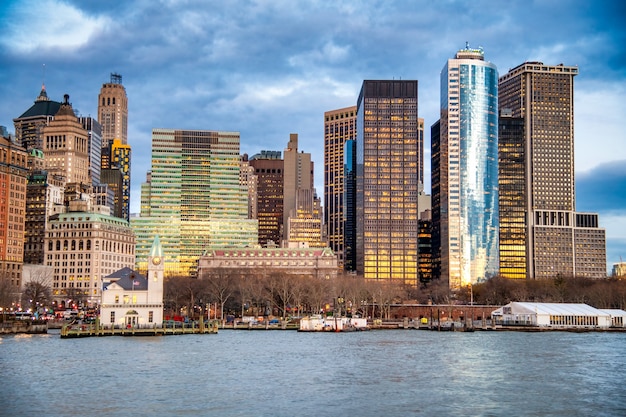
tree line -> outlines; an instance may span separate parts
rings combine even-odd
[[[198,278],[176,277],[166,279],[164,287],[164,301],[167,314],[206,315],[206,305],[218,306],[214,317],[223,318],[228,315],[239,316],[272,316],[285,317],[330,312],[382,319],[389,318],[394,306],[406,302],[420,304],[467,304],[500,306],[515,301],[567,303],[585,303],[597,308],[611,308],[626,309],[626,281],[610,278],[601,280],[577,277],[559,277],[555,279],[515,280],[498,277],[454,291],[450,290],[446,280],[436,280],[416,286],[405,285],[401,282],[365,280],[360,276],[349,274],[340,274],[334,279],[320,279],[312,276],[291,274],[275,270],[258,270],[252,273],[223,269],[216,269]]]

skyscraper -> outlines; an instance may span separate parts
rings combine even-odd
[[[115,210],[116,215],[128,220],[130,216],[131,170],[131,148],[128,142],[128,101],[125,88],[122,84],[122,75],[112,73],[109,83],[103,83],[98,99],[98,121],[101,125],[102,133],[101,169],[103,173],[103,181],[113,176],[107,170],[120,170],[122,177],[122,189],[115,192],[122,196],[115,201],[120,207]],[[113,188],[117,187],[116,183],[107,183]]]
[[[311,159],[311,153],[298,152],[298,135],[292,132],[287,146],[284,151],[283,196],[283,235],[281,245],[285,247],[298,242],[302,243],[301,239],[296,239],[295,236],[302,236],[301,232],[294,233],[290,230],[290,226],[299,227],[303,225],[303,220],[313,216],[313,199],[315,194],[314,185],[314,165]],[[310,233],[315,233],[316,237],[307,240],[321,242],[321,217],[313,222],[319,225],[319,229],[315,231],[309,229]],[[309,226],[313,223],[306,221],[305,225]]]
[[[32,106],[20,116],[14,120],[14,124],[16,135],[16,141],[28,150],[33,149],[43,149],[43,129],[54,117],[61,105],[61,103],[49,99],[44,85],[43,84],[39,95]]]
[[[119,139],[123,145],[128,143],[128,102],[125,88],[122,84],[122,76],[119,74],[111,73],[110,82],[102,85],[98,99],[98,121],[102,127],[102,146],[106,148],[112,143],[114,139]]]
[[[44,153],[45,167],[49,174],[63,176],[66,183],[75,183],[91,185],[89,145],[88,134],[75,114],[69,101],[69,95],[66,94],[62,103],[54,118],[43,130],[43,145],[42,149]]]
[[[418,80],[364,80],[357,103],[357,188],[356,192],[357,270],[366,279],[402,282],[416,286],[418,280],[418,194],[422,180],[419,176],[422,156],[419,151],[418,100]]]
[[[356,106],[324,112],[324,216],[327,233],[328,245],[337,255],[340,267],[344,267],[345,251],[345,230],[344,209],[347,205],[345,199],[345,170],[346,142],[351,141],[352,144],[356,138]],[[350,269],[354,270],[354,265],[351,261]],[[348,156],[352,155],[348,150]],[[356,231],[352,230],[347,233]]]
[[[556,66],[546,65],[540,62],[526,62],[512,69],[499,79],[499,107],[502,113],[508,114],[511,122],[516,119],[524,126],[513,140],[503,132],[500,147],[500,156],[503,168],[500,174],[508,177],[508,188],[516,187],[518,191],[501,195],[501,203],[516,208],[502,213],[501,220],[507,240],[500,250],[500,257],[509,261],[502,273],[509,278],[552,278],[558,275],[577,275],[595,277],[606,277],[606,254],[605,231],[598,227],[597,213],[575,213],[574,143],[574,78],[578,73],[578,68],[561,64]],[[510,257],[511,248],[523,249],[526,256]],[[524,228],[524,233],[515,233],[515,228]],[[519,150],[511,151],[515,141]]]
[[[276,245],[280,245],[282,239],[283,219],[283,204],[284,162],[281,156],[281,151],[270,151],[264,150],[257,154],[253,155],[249,161],[257,177],[257,208],[256,212],[258,221],[258,243],[264,247],[271,242]]]
[[[441,105],[440,120],[431,128],[432,150],[432,176],[433,232],[432,238],[434,270],[440,278],[448,280],[450,288],[455,289],[489,278],[498,273],[498,149],[497,145],[498,125],[498,73],[495,65],[485,61],[482,49],[466,48],[456,53],[454,58],[448,60],[441,73]]]
[[[141,215],[130,219],[137,238],[137,269],[145,269],[154,236],[159,236],[165,252],[165,273],[170,276],[174,275],[183,276],[194,275],[198,260],[204,251],[213,248],[253,246],[257,244],[258,234],[257,221],[248,217],[248,187],[240,184],[239,132],[231,132],[174,130],[170,129],[154,129],[152,136],[152,169],[142,187]]]

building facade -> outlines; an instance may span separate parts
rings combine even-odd
[[[575,201],[574,154],[574,78],[578,73],[578,67],[559,65],[552,66],[537,62],[526,62],[512,69],[499,79],[499,107],[501,111],[509,112],[511,117],[523,120],[523,138],[518,144],[519,152],[511,152],[503,149],[512,145],[508,140],[502,141],[501,159],[509,175],[515,171],[511,184],[518,189],[523,197],[523,201],[518,197],[514,204],[515,210],[506,213],[500,222],[509,225],[519,223],[522,210],[524,215],[524,233],[512,233],[501,251],[501,257],[506,256],[511,247],[523,248],[527,256],[508,259],[512,262],[503,273],[505,277],[520,278],[547,278],[576,275],[599,278],[606,277],[606,249],[605,230],[599,227],[597,214],[587,213],[576,213]],[[505,194],[506,204],[511,204],[511,195]]]
[[[166,129],[154,129],[152,133],[152,168],[147,178],[148,182],[142,185],[141,213],[139,217],[131,217],[131,223],[137,237],[137,270],[145,270],[153,237],[158,235],[166,255],[165,260],[165,276],[195,276],[198,258],[207,250],[214,247],[244,247],[257,245],[258,235],[257,220],[248,218],[248,188],[240,183],[239,132],[197,131]]]
[[[324,112],[324,220],[328,245],[338,256],[340,268],[344,268],[346,252],[345,245],[346,224],[344,218],[344,210],[347,204],[344,200],[345,196],[346,167],[345,158],[353,154],[349,152],[346,156],[346,142],[354,143],[356,139],[356,105],[345,108]],[[350,268],[354,268],[353,262],[347,262]]]
[[[65,94],[64,100],[54,118],[43,129],[43,151],[46,171],[50,174],[64,177],[66,183],[78,183],[91,185],[90,170],[89,140],[87,132],[75,114],[69,101],[69,95]]]
[[[230,271],[234,274],[245,276],[249,275],[269,273],[273,271],[285,272],[289,274],[314,277],[320,279],[333,279],[337,277],[338,271],[337,257],[330,248],[252,248],[236,249],[215,249],[207,252],[199,259],[198,274],[199,278],[207,276],[216,270],[225,271]]]
[[[410,285],[416,285],[418,281],[418,194],[422,180],[419,176],[422,157],[419,153],[418,94],[418,82],[414,80],[364,80],[357,103],[357,164],[356,221],[357,233],[356,252],[357,272],[367,279],[403,282]]]
[[[111,216],[108,208],[100,207],[91,207],[89,201],[76,200],[70,203],[67,212],[52,215],[48,220],[44,245],[45,265],[53,268],[52,297],[60,304],[78,304],[94,306],[100,302],[103,278],[125,267],[132,268],[135,262],[135,237],[131,228],[127,221]]]
[[[484,60],[483,50],[466,48],[456,53],[455,57],[448,60],[441,73],[441,109],[439,122],[431,129],[433,184],[433,217],[439,224],[435,226],[437,242],[433,241],[433,257],[439,264],[436,269],[440,278],[448,280],[451,289],[457,289],[492,277],[498,273],[498,117],[498,73],[495,65]]]
[[[283,153],[284,157],[283,190],[283,232],[281,246],[288,246],[291,233],[289,229],[290,226],[289,217],[298,217],[298,203],[302,209],[303,204],[309,205],[302,198],[302,190],[308,190],[307,194],[313,197],[314,179],[314,166],[311,160],[311,154],[303,152],[298,150],[298,135],[293,132],[290,136],[288,144]],[[297,199],[300,194],[300,200]],[[321,229],[320,231],[320,240],[321,238]]]
[[[128,144],[128,101],[126,91],[122,83],[122,76],[119,74],[111,73],[110,82],[102,85],[98,98],[98,121],[102,127],[102,148],[108,148],[115,138],[120,140],[122,144]]]
[[[164,280],[163,251],[158,236],[154,240],[148,258],[147,276],[142,275],[128,267],[118,270],[104,278],[100,309],[100,322],[104,327],[131,328],[162,327],[163,321],[163,286]]]
[[[258,223],[258,243],[264,247],[272,244],[279,245],[282,239],[283,223],[283,207],[284,163],[282,156],[281,151],[269,151],[265,150],[252,156],[249,161],[250,166],[254,167],[254,172],[257,177],[257,207],[256,211]]]
[[[21,115],[13,120],[16,134],[16,141],[28,150],[35,149],[43,149],[43,128],[52,120],[60,108],[61,103],[49,99],[44,85],[43,84],[39,95],[32,106]]]
[[[10,284],[11,293],[14,300],[20,290],[22,285],[23,260],[24,254],[24,232],[28,169],[27,164],[28,159],[26,150],[11,138],[3,135],[0,139],[0,279],[5,280]]]
[[[89,175],[91,180],[91,184],[95,186],[99,185],[101,181],[100,175],[101,171],[102,143],[102,130],[100,125],[95,118],[80,116],[79,121],[88,134],[88,150],[90,162]]]

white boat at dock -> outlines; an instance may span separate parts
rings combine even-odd
[[[369,330],[367,323],[367,319],[363,318],[337,317],[324,317],[321,315],[312,315],[307,317],[303,317],[300,322],[298,331],[307,332],[321,332],[325,331],[330,332],[339,332],[356,331]]]

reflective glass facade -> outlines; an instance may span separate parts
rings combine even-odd
[[[193,275],[200,255],[206,250],[215,247],[242,247],[256,245],[258,237],[257,220],[248,219],[248,188],[239,182],[240,161],[239,148],[239,136],[238,132],[193,131],[154,129],[152,140],[152,169],[147,183],[142,186],[142,211],[140,217],[130,219],[136,235],[137,243],[137,269],[144,269],[154,237],[158,235],[167,256],[165,263],[165,275]]]
[[[422,180],[419,176],[422,156],[419,151],[418,116],[418,82],[414,80],[365,80],[362,86],[357,107],[357,271],[367,279],[400,281],[414,286],[418,280],[418,193]]]
[[[465,49],[458,52],[454,59],[449,59],[441,74],[441,113],[437,163],[433,165],[440,171],[435,174],[439,182],[437,196],[433,195],[433,211],[438,210],[436,218],[442,223],[437,230],[440,247],[435,249],[438,253],[433,257],[440,262],[439,274],[449,280],[450,287],[454,289],[487,279],[498,273],[498,149],[497,145],[498,125],[498,75],[496,66],[484,60],[482,50]]]

